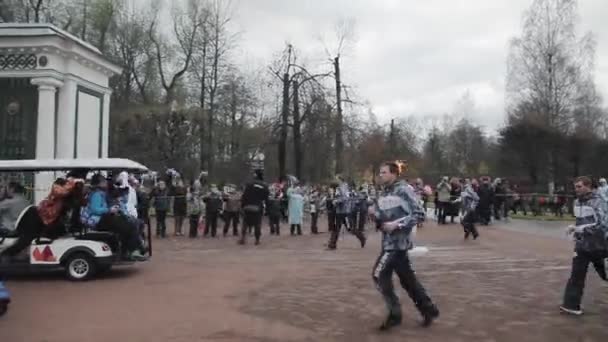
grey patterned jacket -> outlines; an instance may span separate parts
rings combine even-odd
[[[467,212],[472,212],[476,209],[479,202],[479,197],[477,193],[476,193],[471,185],[466,185],[461,193],[461,200],[463,209]]]
[[[598,251],[603,251],[608,249],[608,202],[605,201],[600,194],[596,192],[592,192],[585,196],[576,200],[574,204],[574,212],[576,219],[576,229],[574,234],[575,244],[575,251],[581,251],[591,252]]]
[[[411,187],[402,181],[398,181],[385,189],[376,202],[376,224],[381,225],[384,223],[398,221],[398,228],[391,233],[383,232],[382,246],[384,251],[397,250],[410,250],[413,246],[410,236],[412,230],[417,224],[425,220],[425,214],[418,202],[416,196]]]

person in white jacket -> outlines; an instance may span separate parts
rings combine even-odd
[[[132,217],[136,219],[138,218],[137,207],[137,195],[135,190],[129,183],[129,174],[124,171],[119,174],[117,181],[120,188],[123,189],[128,188],[127,200],[126,205],[127,214]]]

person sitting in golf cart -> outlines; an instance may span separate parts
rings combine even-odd
[[[64,221],[61,220],[72,207],[82,205],[84,201],[84,183],[88,170],[73,170],[66,175],[66,178],[59,178],[53,183],[50,194],[38,204],[38,213],[44,226],[43,233],[47,236],[60,236],[65,233]]]
[[[129,223],[136,232],[140,240],[141,249],[139,250],[143,256],[147,253],[147,248],[145,248],[144,237],[143,233],[144,225],[143,221],[138,218],[137,207],[137,196],[135,191],[129,183],[129,177],[128,173],[123,171],[118,176],[112,187],[111,194],[108,202],[110,207],[116,204],[119,208],[119,212],[123,217],[127,219]]]
[[[81,219],[86,226],[94,230],[111,232],[117,234],[121,242],[123,257],[128,260],[144,261],[147,258],[140,252],[143,247],[136,230],[126,217],[121,215],[119,205],[108,206],[108,183],[102,175],[96,173],[91,180],[91,192],[89,193],[87,206],[82,210]]]
[[[53,238],[63,235],[65,232],[64,222],[62,219],[72,206],[76,203],[80,204],[84,197],[84,180],[87,172],[82,170],[73,170],[64,178],[60,178],[55,181],[52,186],[49,195],[39,203],[37,207],[32,207],[25,212],[18,226],[15,228],[18,233],[18,239],[14,244],[2,252],[2,256],[12,257],[17,255],[30,245],[35,238],[42,236]]]
[[[29,201],[25,197],[25,188],[20,184],[16,182],[10,182],[6,189],[6,198],[0,202],[0,230],[13,231],[16,229],[16,223],[20,214],[30,205]]]

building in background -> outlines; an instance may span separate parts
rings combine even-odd
[[[120,73],[122,69],[103,56],[98,49],[72,35],[49,24],[0,24],[0,159],[104,158],[108,156],[110,95],[109,78]],[[53,178],[54,174],[40,174],[35,176],[36,202],[44,195]]]

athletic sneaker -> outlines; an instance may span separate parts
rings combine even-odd
[[[384,322],[380,325],[378,329],[381,331],[385,331],[389,330],[393,327],[400,325],[402,321],[402,317],[400,316],[393,315],[389,315]]]
[[[583,311],[581,308],[575,309],[571,309],[566,307],[562,305],[561,307],[560,305],[560,311],[563,313],[569,314],[570,315],[579,316],[583,315]]]
[[[420,324],[424,327],[428,327],[432,324],[434,320],[438,318],[440,314],[439,311],[436,306],[433,305],[431,309],[426,313],[423,316],[423,322]]]
[[[129,255],[130,259],[136,261],[144,261],[148,260],[148,257],[142,254],[139,250],[136,250]]]

